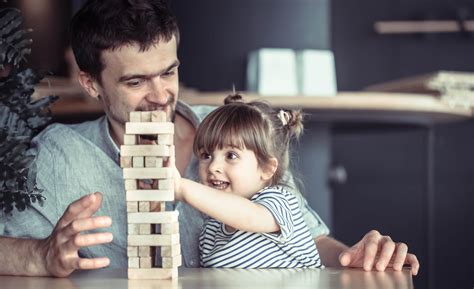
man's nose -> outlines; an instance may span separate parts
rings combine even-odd
[[[163,81],[160,77],[156,77],[151,83],[150,88],[150,92],[147,97],[148,101],[160,104],[160,105],[164,105],[167,103],[169,96],[167,92],[166,87]]]

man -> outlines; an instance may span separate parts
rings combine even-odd
[[[106,116],[94,121],[71,126],[52,125],[35,139],[38,172],[37,181],[46,198],[43,207],[36,206],[30,210],[5,217],[5,232],[8,237],[0,237],[0,274],[67,276],[77,269],[94,269],[108,267],[127,267],[126,246],[126,214],[122,171],[119,165],[119,147],[122,142],[125,124],[130,111],[164,110],[175,125],[176,166],[183,175],[196,180],[197,162],[192,155],[192,145],[196,128],[202,118],[210,110],[203,107],[190,107],[178,100],[178,68],[177,47],[179,40],[179,32],[175,19],[166,5],[156,0],[90,0],[75,16],[71,24],[72,46],[80,69],[79,81],[90,96],[100,99],[103,104]],[[376,231],[371,231],[358,243],[350,248],[329,237],[327,228],[301,197],[302,212],[318,247],[323,264],[327,266],[342,266],[362,267],[366,270],[384,270],[388,266],[400,271],[403,264],[411,264],[413,274],[417,273],[419,265],[415,256],[407,253],[407,246],[402,243],[395,243],[387,236],[382,236]],[[177,203],[177,209],[180,213],[181,248],[185,267],[199,266],[198,237],[203,221],[199,213],[183,203]],[[100,192],[85,196],[89,192]]]

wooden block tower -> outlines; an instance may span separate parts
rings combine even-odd
[[[181,260],[178,215],[178,211],[166,211],[166,202],[174,202],[174,192],[173,169],[165,166],[174,150],[173,146],[174,124],[167,121],[165,112],[161,111],[151,112],[131,112],[129,120],[125,127],[124,144],[121,148],[121,165],[125,182],[128,223],[128,279],[162,279],[177,278]]]

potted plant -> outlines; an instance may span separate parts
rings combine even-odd
[[[30,30],[20,28],[23,20],[19,10],[12,8],[5,8],[0,10],[0,214],[10,214],[15,210],[22,211],[28,208],[32,203],[37,202],[41,205],[45,198],[41,195],[41,191],[36,186],[36,170],[34,164],[35,155],[30,149],[30,143],[33,137],[39,133],[49,122],[51,118],[51,114],[48,108],[49,104],[56,100],[57,96],[49,96],[35,100],[32,97],[35,85],[43,78],[30,69],[20,70],[20,64],[25,60],[25,56],[31,52],[30,45],[32,40],[26,37]]]

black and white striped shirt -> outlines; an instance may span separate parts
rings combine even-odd
[[[316,268],[321,267],[320,257],[311,235],[301,213],[298,202],[294,195],[280,187],[266,187],[254,195],[250,200],[267,208],[272,214],[280,227],[280,231],[276,233],[259,233],[240,231],[229,232],[223,223],[212,218],[208,219],[200,236],[200,262],[202,267],[252,268]]]

